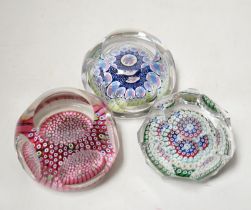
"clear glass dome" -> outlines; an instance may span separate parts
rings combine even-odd
[[[235,148],[230,123],[230,119],[226,111],[221,108],[208,97],[204,94],[200,94],[197,90],[190,89],[186,91],[180,92],[164,98],[156,102],[150,111],[138,133],[139,142],[147,163],[157,172],[164,176],[177,177],[185,178],[195,180],[202,180],[216,174],[233,156]]]
[[[85,59],[82,72],[82,78],[84,86],[88,89],[91,89],[95,94],[99,96],[107,103],[109,108],[113,111],[115,116],[122,117],[134,117],[141,116],[147,113],[155,100],[172,92],[175,84],[175,65],[170,51],[163,48],[159,40],[153,36],[147,33],[138,31],[123,31],[113,33],[106,37],[104,41],[96,45],[93,49],[89,51]]]
[[[85,91],[69,88],[63,88],[54,90],[47,92],[34,101],[18,120],[15,137],[15,143],[18,157],[24,169],[37,181],[48,187],[61,191],[72,190],[78,190],[94,184],[108,172],[116,158],[119,148],[119,142],[116,127],[111,114],[106,105],[97,97]]]

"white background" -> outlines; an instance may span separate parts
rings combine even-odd
[[[81,0],[77,1],[57,0],[29,0],[0,0],[0,124],[1,128],[0,153],[0,210],[14,209],[35,210],[53,209],[68,210],[78,209],[89,210],[187,210],[191,209],[214,210],[220,209],[235,210],[251,209],[251,130],[250,126],[251,108],[251,1],[239,0],[184,1],[170,0],[138,0],[111,1]],[[205,183],[194,183],[186,181],[171,179],[163,180],[146,165],[138,144],[136,133],[143,120],[117,120],[121,134],[121,149],[118,160],[106,178],[95,188],[81,192],[65,193],[55,192],[37,184],[25,173],[17,159],[14,147],[14,132],[16,121],[23,111],[42,93],[52,88],[68,86],[83,89],[80,75],[84,54],[111,31],[124,28],[134,28],[144,30],[155,35],[171,50],[177,66],[178,78],[178,90],[183,90],[190,87],[200,89],[229,111],[231,118],[237,146],[236,156],[220,175]]]

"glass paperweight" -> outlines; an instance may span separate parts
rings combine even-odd
[[[19,119],[16,127],[15,142],[18,157],[25,171],[37,181],[48,187],[61,191],[74,190],[79,190],[95,183],[107,173],[115,161],[119,148],[119,142],[115,124],[107,107],[99,98],[87,92],[76,89],[66,88],[48,91],[32,103]]]
[[[139,142],[147,163],[156,171],[165,176],[185,178],[195,180],[203,180],[214,175],[233,157],[234,149],[234,142],[229,118],[227,112],[214,103],[210,98],[194,89],[190,89],[186,91],[179,92],[159,100],[154,104],[138,133]]]
[[[113,111],[115,116],[122,117],[134,117],[141,116],[147,113],[150,107],[157,98],[171,93],[175,84],[175,65],[170,51],[164,49],[159,40],[153,36],[147,33],[138,31],[126,31],[122,32],[116,32],[111,34],[102,42],[98,44],[86,54],[82,72],[82,78],[84,85],[87,89],[90,88],[95,94],[99,96],[107,103],[109,108]]]

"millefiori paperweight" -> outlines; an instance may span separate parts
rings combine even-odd
[[[220,107],[207,96],[193,89],[176,93],[157,101],[150,111],[138,133],[139,142],[147,163],[157,172],[164,176],[185,178],[195,180],[203,180],[214,175],[233,157],[234,151],[234,145],[229,116],[227,112]]]
[[[113,111],[115,116],[122,117],[134,117],[141,116],[147,113],[147,112],[155,100],[163,96],[171,93],[175,84],[175,65],[170,51],[164,48],[158,39],[151,35],[145,32],[135,31],[124,31],[113,33],[106,37],[104,41],[98,44],[86,54],[82,72],[82,79],[85,87],[92,90],[95,94],[99,96],[107,103],[109,108]]]
[[[15,137],[15,144],[19,160],[26,171],[37,181],[49,187],[60,191],[77,190],[87,187],[95,183],[107,173],[115,161],[119,148],[119,142],[116,127],[110,112],[105,104],[97,97],[85,91],[69,88],[62,88],[47,92],[41,96],[30,105],[18,120]]]

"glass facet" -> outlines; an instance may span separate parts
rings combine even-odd
[[[34,101],[18,120],[15,137],[15,144],[19,160],[26,171],[37,181],[48,187],[61,191],[74,190],[78,190],[94,184],[108,172],[116,158],[119,148],[119,142],[115,124],[107,107],[99,98],[85,91],[69,88],[50,90]]]
[[[122,117],[134,117],[141,116],[147,113],[150,107],[156,99],[171,93],[174,87],[175,81],[175,68],[171,52],[163,48],[159,40],[153,36],[147,33],[138,31],[125,31],[123,32],[116,32],[108,36],[105,40],[94,47],[87,55],[84,62],[82,74],[83,82],[86,88],[90,88],[95,94],[99,96],[108,104],[109,108],[113,111],[115,116]]]
[[[138,133],[138,137],[141,148],[147,162],[152,168],[163,176],[178,177],[196,180],[203,180],[214,175],[233,157],[234,151],[234,144],[229,117],[226,111],[221,108],[211,100],[208,96],[201,94],[196,89],[189,89],[189,90],[173,94],[158,101],[154,104]]]

